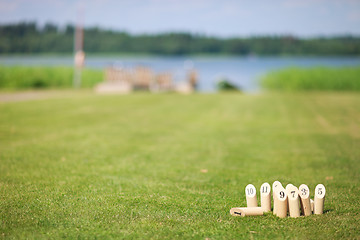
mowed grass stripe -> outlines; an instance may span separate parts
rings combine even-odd
[[[343,237],[352,238],[358,236],[359,212],[358,196],[360,143],[358,127],[360,116],[360,95],[347,93],[274,94],[256,95],[226,94],[204,94],[185,96],[168,94],[160,95],[137,94],[126,96],[97,96],[89,93],[71,98],[42,100],[1,104],[0,109],[1,144],[0,149],[0,199],[1,233],[6,237],[25,238],[95,238],[218,238],[265,237],[288,238]],[[325,215],[296,219],[278,219],[270,214],[263,217],[245,218],[234,218],[229,215],[230,207],[245,206],[244,187],[251,182],[258,188],[265,180],[271,183],[275,180],[298,185],[304,183],[308,184],[312,193],[317,183],[323,183],[327,188]]]

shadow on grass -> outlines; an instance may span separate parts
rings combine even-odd
[[[324,214],[325,214],[329,213],[333,211],[333,209],[326,209],[328,210],[324,210],[323,213]]]

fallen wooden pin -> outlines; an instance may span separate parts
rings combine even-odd
[[[314,200],[310,199],[310,192],[308,186],[304,184],[300,185],[298,188],[292,184],[288,184],[285,189],[279,181],[275,181],[273,184],[273,214],[281,218],[287,217],[288,213],[290,217],[296,218],[302,216],[308,216],[312,214],[323,214],[324,208],[324,203],[326,190],[324,184],[318,184],[315,189],[315,195]],[[238,216],[242,217],[249,216],[260,216],[267,212],[271,211],[271,188],[269,183],[263,183],[260,188],[261,207],[258,207],[256,193],[256,189],[254,185],[248,184],[245,189],[247,207],[237,207],[229,209],[232,216]]]
[[[231,208],[230,210],[230,214],[234,216],[244,217],[247,216],[259,216],[264,214],[264,209],[261,207],[238,207],[236,208]]]

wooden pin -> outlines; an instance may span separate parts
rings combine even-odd
[[[304,216],[308,216],[312,214],[312,210],[310,200],[310,192],[308,186],[304,184],[303,184],[299,186],[299,192],[301,208],[301,211]]]
[[[256,189],[253,184],[248,184],[245,189],[246,199],[247,203],[247,207],[256,207],[258,206],[257,202]]]
[[[275,193],[274,190],[278,187],[283,185],[278,181],[274,181],[274,183],[272,185],[273,193],[273,197],[275,197]]]
[[[239,207],[237,208],[231,208],[230,210],[230,214],[233,216],[238,216],[242,217],[247,216],[258,216],[263,215],[264,211],[262,207],[250,207],[242,208],[244,207]]]
[[[314,212],[314,200],[310,199],[311,211]]]
[[[325,195],[326,191],[324,185],[322,184],[318,184],[315,189],[314,204],[314,214],[323,214],[324,206]]]
[[[282,185],[279,181],[275,181],[272,185],[273,201],[273,212],[276,216],[276,205],[277,207],[276,201],[276,197],[275,199],[276,192],[279,187],[282,187]]]
[[[286,185],[285,190],[287,194],[288,195],[289,195],[287,191],[292,185],[293,187],[293,184],[289,183],[290,184]],[[289,200],[288,202],[288,206],[287,207],[289,211]]]
[[[266,182],[267,183],[263,183],[260,188],[261,202],[261,207],[263,208],[264,212],[268,212],[271,211],[271,198],[270,194],[271,190],[270,184]]]
[[[300,216],[300,210],[299,195],[298,188],[295,186],[291,184],[290,184],[286,186],[286,191],[288,198],[289,213],[290,217],[296,218]]]
[[[275,198],[276,208],[276,215],[281,218],[285,218],[287,216],[288,202],[288,197],[286,193],[286,191],[282,186],[280,189],[276,190]]]

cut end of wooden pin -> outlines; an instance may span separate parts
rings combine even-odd
[[[315,197],[318,198],[324,198],[326,193],[326,190],[324,185],[322,184],[318,184],[315,189]]]
[[[306,199],[310,197],[310,191],[307,185],[303,184],[302,183],[299,187],[299,196],[304,199]]]
[[[261,196],[265,195],[269,195],[271,191],[271,188],[269,183],[266,182],[262,184],[260,188],[260,194]]]
[[[245,189],[245,192],[246,196],[252,197],[256,196],[256,189],[254,185],[250,184],[248,184]]]
[[[239,207],[237,208],[231,208],[230,210],[230,214],[233,216],[243,217],[248,216],[258,216],[263,215],[264,211],[263,208],[259,207],[246,207],[246,208]]]
[[[241,208],[232,208],[230,209],[230,213],[232,216],[236,216],[241,217],[239,216],[243,217],[244,216],[241,212]]]
[[[293,185],[288,186],[290,185],[288,185],[286,188],[286,192],[289,199],[289,200],[298,199],[299,195],[297,187]]]
[[[277,181],[274,181],[272,185],[273,190],[274,189],[280,186],[282,186],[281,182]]]

